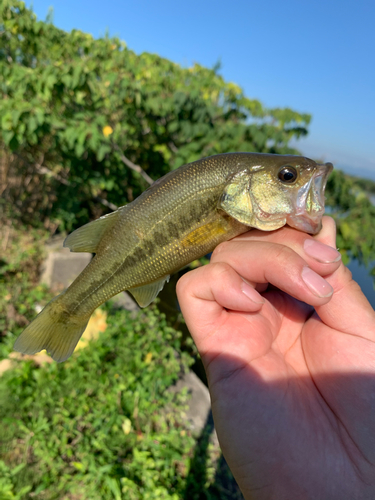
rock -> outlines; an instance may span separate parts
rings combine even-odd
[[[59,292],[67,288],[89,263],[92,258],[92,253],[72,252],[67,248],[63,248],[64,236],[55,236],[46,244],[47,257],[42,267],[40,282],[48,285],[54,292]],[[116,306],[131,311],[138,311],[139,307],[131,296],[124,291],[112,299]]]
[[[10,353],[8,358],[4,359],[0,362],[0,376],[6,371],[15,367],[17,362],[30,360],[34,362],[37,366],[41,366],[46,363],[50,364],[54,360],[44,351],[34,355],[26,355],[16,352]]]
[[[47,284],[53,291],[60,291],[68,287],[72,282],[82,271],[92,259],[92,254],[90,253],[70,252],[69,248],[64,248],[63,245],[64,237],[55,237],[46,245],[47,253],[47,257],[41,270],[41,282]]]
[[[123,309],[130,311],[138,311],[141,309],[140,308],[133,298],[126,292],[121,292],[121,293],[115,296],[112,300],[116,308]]]
[[[0,361],[0,376],[6,371],[10,369],[14,366],[14,362],[10,359],[7,358]]]
[[[182,389],[187,388],[190,395],[190,398],[188,402],[188,409],[186,413],[186,417],[190,424],[191,430],[195,436],[200,436],[207,425],[211,417],[211,403],[208,389],[194,372],[190,371],[184,375],[181,379],[179,379],[175,385],[171,387],[171,390],[175,392],[180,392]],[[218,444],[217,436],[215,431],[213,431],[213,442]]]

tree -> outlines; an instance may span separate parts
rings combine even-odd
[[[20,0],[3,0],[0,4],[0,108],[1,122],[0,139],[4,147],[2,181],[1,191],[17,204],[24,218],[31,220],[36,211],[39,218],[56,220],[69,229],[101,214],[104,206],[122,205],[138,196],[152,180],[185,163],[213,154],[234,151],[253,151],[275,153],[298,153],[288,145],[290,140],[306,134],[310,116],[287,109],[267,109],[258,101],[247,98],[239,86],[224,81],[216,68],[210,69],[197,65],[185,68],[153,54],[145,53],[138,56],[116,38],[95,38],[77,30],[67,33],[46,22],[38,21],[33,13]],[[102,204],[98,211],[98,199]]]

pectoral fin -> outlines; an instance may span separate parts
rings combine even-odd
[[[137,302],[140,307],[145,307],[149,305],[155,299],[158,294],[163,288],[164,284],[169,281],[169,275],[160,280],[144,286],[133,288],[128,290],[133,296]]]
[[[104,233],[114,225],[118,219],[119,211],[115,211],[102,217],[79,228],[69,235],[65,240],[63,246],[68,248],[73,252],[85,252],[96,253],[96,249],[104,234]]]

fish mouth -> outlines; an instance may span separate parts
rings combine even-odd
[[[333,169],[333,164],[328,162],[324,164],[317,164],[313,175],[309,183],[301,188],[298,193],[296,203],[296,211],[294,215],[287,216],[287,224],[292,227],[305,232],[315,235],[322,229],[322,219],[325,209],[324,203],[325,199],[324,194],[328,178]]]
[[[309,216],[303,216],[287,216],[287,224],[292,227],[299,230],[313,235],[318,234],[322,227],[322,216],[318,217],[314,219]]]

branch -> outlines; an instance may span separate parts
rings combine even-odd
[[[67,186],[71,186],[71,182],[65,179],[58,174],[54,172],[48,168],[40,164],[35,163],[34,165],[38,173],[45,175],[50,175],[52,176],[61,183]],[[118,206],[96,195],[93,199],[114,211],[118,209]],[[25,163],[29,166],[33,166],[21,155],[18,152],[13,153],[18,157]]]
[[[98,196],[97,196],[93,198],[95,200],[107,207],[111,209],[113,211],[115,211],[119,208],[116,205]]]
[[[58,174],[56,173],[44,166],[36,164],[37,170],[40,173],[46,175],[50,175],[52,176],[61,183],[68,186],[72,184],[67,180],[62,177]]]
[[[36,163],[33,165],[28,162],[23,156],[16,152],[12,153],[14,154],[19,158],[27,165],[31,167],[35,167],[37,172],[42,174],[45,175],[50,175],[52,176],[61,183],[68,186],[71,184],[70,182],[48,168],[42,165],[43,164]]]
[[[173,151],[171,152],[178,153],[178,151],[179,151],[177,147],[174,143],[175,142],[171,141],[168,144],[169,148]]]
[[[114,144],[114,148],[119,152],[119,154],[121,161],[131,169],[135,171],[141,175],[150,185],[154,182],[152,178],[148,176],[148,175],[140,166],[135,164],[132,162],[126,157],[125,157],[120,148],[117,144]]]

